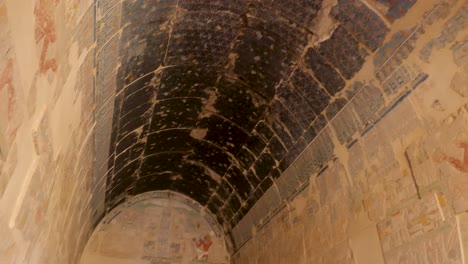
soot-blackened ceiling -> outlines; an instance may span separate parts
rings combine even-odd
[[[168,189],[186,194],[206,206],[228,227],[236,224],[346,102],[341,95],[346,83],[363,65],[365,56],[381,45],[388,31],[386,24],[378,15],[358,0],[339,0],[330,13],[320,14],[325,1],[319,0],[178,0],[136,0],[123,2],[122,19],[123,29],[120,47],[121,61],[118,76],[110,154],[106,199],[107,206],[111,208],[127,196],[149,191]],[[325,17],[334,24],[324,42],[315,32]],[[377,0],[383,4],[398,6],[395,1]],[[407,5],[415,1],[399,1]]]

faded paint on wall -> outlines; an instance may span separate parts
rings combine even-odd
[[[124,204],[117,207],[104,218],[91,236],[80,263],[85,264],[108,264],[139,263],[143,264],[157,263],[230,263],[224,237],[219,228],[213,221],[209,222],[202,207],[189,198],[172,192],[152,192],[134,197]]]
[[[94,124],[92,95],[94,91],[94,48],[94,30],[92,26],[94,19],[94,8],[91,0],[72,1],[38,0],[13,1],[15,0],[0,1],[0,146],[1,151],[0,176],[0,263],[76,263],[95,222],[103,212],[96,212],[89,202],[93,195],[93,142]]]
[[[377,50],[352,81],[358,81],[359,91],[354,91],[356,83],[350,86],[355,100],[335,116],[339,121],[325,130],[336,144],[332,158],[320,172],[312,170],[318,151],[325,149],[318,141],[309,146],[287,172],[274,183],[278,191],[269,191],[232,231],[236,245],[243,245],[233,256],[234,263],[466,263],[466,212],[468,205],[467,157],[466,152],[468,117],[466,94],[466,44],[468,33],[465,26],[466,1],[451,1],[416,2],[411,10],[413,16],[403,17],[392,27],[382,49]],[[369,121],[364,128],[352,124],[353,112]],[[288,206],[281,206],[280,199],[285,199]],[[384,107],[374,102],[383,100]],[[305,179],[303,186],[299,185],[301,179]],[[379,92],[371,93],[376,87]]]

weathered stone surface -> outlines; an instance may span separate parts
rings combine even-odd
[[[466,213],[464,213],[457,215],[457,226],[459,233],[460,231],[459,236],[460,242],[462,245],[461,251],[465,257],[468,252],[468,246],[466,243],[468,240],[468,235],[467,231],[468,225],[468,213],[464,212]]]
[[[331,155],[317,167],[313,165],[315,155],[321,148],[313,148],[321,134],[307,128],[305,136],[314,138],[301,154],[290,163],[275,183],[281,198],[289,201],[286,208],[279,206],[274,216],[261,216],[266,210],[254,206],[256,212],[249,211],[235,228],[242,227],[243,231],[250,222],[257,228],[251,236],[245,231],[240,241],[243,246],[234,256],[234,263],[269,263],[286,256],[300,263],[463,263],[460,239],[464,239],[464,216],[458,214],[466,211],[466,150],[466,108],[459,99],[464,97],[463,92],[450,92],[450,85],[454,91],[463,90],[463,85],[453,85],[464,70],[463,36],[451,49],[444,47],[433,51],[433,58],[447,58],[446,54],[454,54],[448,77],[439,79],[442,75],[430,76],[435,72],[411,52],[421,50],[424,44],[417,41],[420,37],[426,39],[437,36],[447,14],[440,12],[436,14],[425,14],[424,31],[409,22],[409,31],[398,34],[375,56],[376,78],[355,87],[350,87],[348,92],[328,106],[324,113],[327,119],[332,121],[325,130],[333,129]],[[388,20],[407,19],[401,15],[407,12],[403,4],[391,4],[384,1],[378,1],[381,5],[372,2],[369,7],[374,7],[385,15]],[[440,114],[424,106],[438,98],[445,100],[453,97],[458,110],[450,112],[438,107]],[[382,253],[369,255],[368,244],[374,245]],[[422,8],[419,3],[407,2],[406,7]],[[359,227],[355,227],[362,217],[367,220]],[[258,203],[264,204],[265,195]],[[455,1],[460,8],[464,3]],[[320,62],[324,58],[316,57],[316,61]],[[460,73],[454,73],[451,69],[457,69]],[[295,197],[287,199],[288,194]]]
[[[365,4],[358,1],[353,1],[339,0],[337,5],[332,9],[333,16],[341,22],[345,28],[349,30],[356,38],[370,49],[374,51],[381,45],[386,35],[389,30],[384,22],[379,16],[379,15],[372,10]]]
[[[70,2],[48,1],[27,1],[23,2],[5,1],[0,4],[1,47],[2,51],[0,85],[0,129],[1,138],[0,201],[1,228],[0,263],[76,263],[95,223],[103,213],[104,208],[95,203],[91,205],[92,197],[97,195],[99,178],[93,176],[94,154],[94,58],[94,8],[91,1]],[[21,107],[16,103],[20,97],[22,102]]]
[[[224,237],[219,228],[216,224],[210,223],[202,213],[200,206],[187,198],[173,193],[155,192],[152,198],[151,193],[144,194],[144,198],[135,197],[122,206],[115,208],[94,231],[84,252],[80,263],[113,263],[130,260],[139,261],[175,261],[184,263],[199,262],[229,263],[229,258]],[[128,243],[130,239],[132,243]]]
[[[233,259],[239,263],[378,263],[382,258],[366,255],[363,249],[370,243],[383,249],[383,259],[388,263],[461,263],[464,220],[462,213],[468,209],[466,109],[466,2],[461,0],[426,1],[404,0],[349,1],[341,0],[293,1],[267,0],[257,1],[141,0],[137,1],[45,0],[5,1],[0,3],[0,213],[0,263],[76,263],[88,237],[98,221],[116,205],[144,192],[169,189],[191,197],[182,201],[205,211],[202,220],[224,232],[237,252]],[[122,222],[121,233],[90,244],[124,239],[125,231],[133,230],[130,239],[148,238],[145,242],[125,246],[108,243],[99,244],[106,255],[141,257],[140,261],[163,262],[158,253],[198,251],[191,242],[162,245],[162,252],[155,252],[158,243],[170,243],[168,239],[155,240],[152,231],[140,236],[135,234],[162,215],[165,220],[159,227],[166,232],[181,226],[175,215],[154,213],[138,225],[126,220]],[[360,218],[368,219],[364,227],[355,229]],[[375,226],[381,235],[376,239]]]
[[[338,27],[330,38],[320,44],[319,53],[327,59],[335,68],[339,69],[340,73],[347,79],[352,78],[356,72],[360,70],[364,61],[363,55],[360,49],[358,41],[354,39],[352,35],[343,27]]]
[[[440,49],[446,46],[450,43],[454,41],[459,33],[468,25],[468,4],[465,3],[457,12],[457,13],[446,22],[443,29],[438,37],[435,38],[430,41],[421,49],[420,54],[421,59],[427,62],[429,62],[432,53],[434,49]]]

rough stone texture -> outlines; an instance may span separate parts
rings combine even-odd
[[[154,190],[171,190],[188,196],[211,212],[235,250],[238,263],[283,263],[425,263],[430,262],[461,263],[459,238],[463,241],[464,213],[468,208],[466,193],[467,152],[466,131],[466,0],[395,0],[253,1],[145,0],[129,1],[107,0],[91,1],[29,0],[23,1],[4,0],[0,4],[0,141],[0,263],[75,263],[92,228],[103,215],[135,195]],[[378,245],[370,256],[363,252],[366,244]]]
[[[0,235],[0,263],[76,263],[95,224],[103,214],[103,207],[99,208],[94,201],[98,179],[93,175],[94,131],[94,31],[94,8],[90,0],[57,1],[38,0],[34,1],[1,1],[0,6],[0,107]]]
[[[86,264],[148,263],[229,263],[229,256],[221,230],[211,215],[204,215],[203,208],[189,198],[173,193],[164,191],[147,193],[134,197],[125,203],[113,209],[98,225],[90,238],[82,256],[80,263]]]
[[[451,146],[446,143],[466,139],[464,129],[467,125],[468,111],[464,107],[437,127],[404,149],[394,145],[411,137],[419,127],[398,124],[403,115],[408,115],[408,109],[390,114],[373,129],[394,127],[401,135],[391,140],[391,134],[381,130],[380,137],[375,137],[369,132],[360,141],[352,146],[348,160],[344,165],[338,160],[317,177],[310,178],[309,185],[290,202],[288,207],[280,211],[265,225],[259,222],[259,230],[254,233],[247,234],[247,242],[234,256],[234,263],[273,263],[277,259],[288,260],[294,263],[372,263],[410,263],[462,263],[459,238],[466,242],[465,234],[466,217],[456,212],[466,212],[466,173],[458,162],[460,155],[452,154],[456,157],[451,159],[452,152],[458,154],[456,145]],[[382,137],[388,140],[390,150],[386,151],[381,147],[374,146]],[[369,245],[369,241],[381,244],[370,255],[369,247],[365,247],[363,254],[362,245]],[[236,244],[245,241],[242,235],[235,235],[242,230],[234,230]],[[264,212],[254,206],[254,210],[261,216],[272,212],[268,209]],[[282,189],[281,182],[277,181],[278,190]],[[272,200],[270,195],[260,202]],[[363,150],[372,152],[365,156]],[[414,122],[422,122],[415,117]],[[257,217],[249,214],[245,217]]]
[[[402,23],[411,29],[405,33],[399,28],[391,28],[395,34],[373,55],[375,79],[369,74],[372,70],[355,74],[362,81],[354,83],[343,98],[333,101],[326,110],[326,117],[331,121],[326,130],[329,137],[327,142],[333,142],[330,155],[325,155],[321,166],[314,162],[319,150],[324,150],[324,146],[316,148],[320,133],[272,185],[276,187],[263,196],[233,229],[234,243],[241,246],[233,257],[235,263],[465,263],[466,243],[467,177],[468,167],[466,158],[468,154],[466,126],[468,117],[463,78],[466,72],[466,31],[455,30],[445,45],[433,50],[428,64],[419,55],[428,41],[448,30],[464,8],[465,1],[452,1],[449,8],[446,1],[434,1],[434,13],[424,13],[420,19],[402,17]],[[287,201],[287,207],[280,202],[266,204],[277,197]],[[413,8],[426,11],[426,4],[415,3]],[[428,65],[445,64],[446,70]],[[440,11],[441,7],[450,9],[451,15]]]

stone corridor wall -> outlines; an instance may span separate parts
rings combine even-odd
[[[94,112],[94,5],[92,0],[1,0],[0,6],[0,263],[76,263],[93,226],[102,213],[98,210],[97,201],[92,195],[97,179],[93,178]]]
[[[234,263],[360,263],[396,263],[468,263],[465,259],[468,253],[468,85],[468,1],[418,1],[405,17],[395,23],[383,47],[370,57],[363,69],[348,86],[358,86],[358,91],[322,133],[333,140],[332,159],[318,173],[313,169],[316,157],[325,151],[319,137],[311,143],[294,163],[233,230],[233,238],[240,249],[233,255]],[[366,109],[369,122],[360,126],[356,120],[362,119],[363,109]],[[365,1],[371,5],[386,1]],[[366,106],[359,109],[356,105]],[[286,206],[280,205],[286,200]]]

